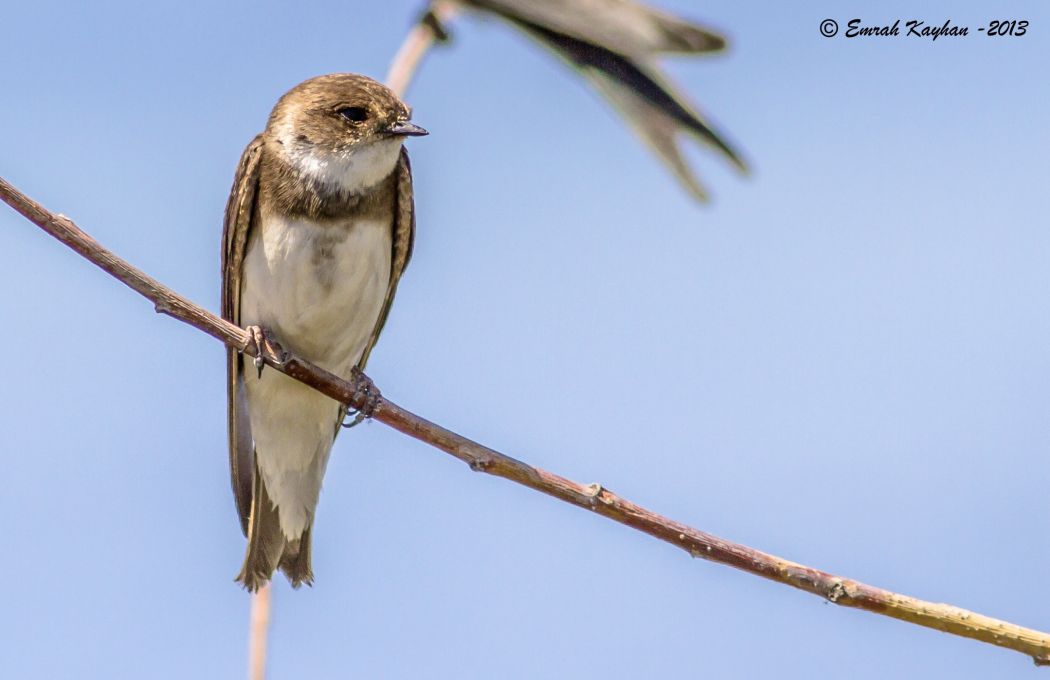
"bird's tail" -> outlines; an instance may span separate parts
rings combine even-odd
[[[313,580],[311,561],[311,541],[312,521],[307,525],[299,539],[289,540],[282,531],[277,508],[270,499],[258,470],[255,471],[253,498],[248,530],[248,543],[244,563],[236,579],[249,591],[256,592],[271,579],[274,572],[278,567],[283,571],[293,586],[297,588],[304,584],[311,585]]]

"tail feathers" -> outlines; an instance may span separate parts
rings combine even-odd
[[[311,558],[311,539],[312,527],[308,526],[298,540],[287,543],[282,557],[279,566],[295,589],[304,584],[312,587],[313,581]]]
[[[282,531],[277,508],[271,501],[257,469],[256,471],[252,507],[249,520],[247,552],[241,570],[236,578],[249,592],[256,592],[268,582],[278,567],[285,573],[294,588],[299,588],[303,583],[311,586],[313,579],[310,555],[310,541],[311,527],[307,527],[299,539],[289,541]]]

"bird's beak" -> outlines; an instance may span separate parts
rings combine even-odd
[[[389,134],[397,136],[424,136],[429,134],[427,130],[415,124],[405,121],[397,121],[385,131]]]

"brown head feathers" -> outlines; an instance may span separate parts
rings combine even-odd
[[[291,89],[278,101],[271,114],[263,137],[260,209],[316,219],[335,219],[360,210],[375,201],[386,203],[385,198],[373,194],[388,191],[405,136],[427,135],[425,130],[409,122],[410,110],[389,88],[370,78],[358,74],[339,73],[312,78]]]

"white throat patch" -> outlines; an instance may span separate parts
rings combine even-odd
[[[387,177],[394,169],[398,161],[403,140],[398,137],[391,137],[357,147],[347,153],[336,153],[320,151],[310,145],[286,139],[282,140],[290,161],[305,177],[318,181],[327,186],[339,189],[347,193],[358,193],[374,186]]]

